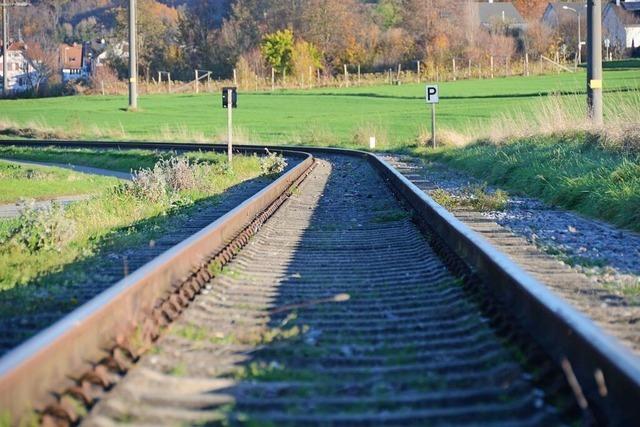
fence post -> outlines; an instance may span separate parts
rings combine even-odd
[[[172,86],[171,73],[169,73],[171,72],[167,73],[168,77],[168,83],[169,91],[171,94],[172,90]]]
[[[421,81],[421,62],[419,59],[417,62],[417,78],[419,84]]]
[[[471,65],[471,59],[469,59],[468,62],[468,78],[470,79],[472,78]]]
[[[490,78],[493,79],[494,77],[494,58],[492,54],[490,57]]]
[[[349,85],[349,80],[347,66],[346,64],[343,64],[344,70],[344,76],[345,86],[348,87]]]
[[[274,91],[275,89],[275,69],[273,68],[271,68],[271,90]]]
[[[456,71],[456,59],[454,58],[452,59],[453,71],[453,80],[455,81],[457,80]]]
[[[357,73],[358,71],[358,85],[361,85],[361,66],[362,65],[358,64]]]
[[[530,76],[529,61],[529,57],[528,53],[525,53],[525,70],[526,76]]]
[[[235,67],[233,70],[233,78],[234,86],[237,86],[238,85],[237,80],[237,71]]]
[[[199,74],[198,70],[195,70],[195,93],[198,94],[199,92]]]

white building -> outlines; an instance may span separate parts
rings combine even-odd
[[[603,12],[603,29],[613,48],[636,48],[640,47],[640,0],[626,1],[622,2],[618,1],[607,4]]]
[[[7,51],[8,60],[7,62],[8,90],[12,92],[18,93],[31,90],[41,83],[42,79],[33,61],[28,58],[26,54],[27,46],[22,41],[9,44]],[[2,73],[4,56],[0,51],[0,74]],[[0,87],[4,79],[0,78]]]

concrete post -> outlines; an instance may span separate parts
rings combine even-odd
[[[136,110],[138,106],[137,100],[138,96],[137,91],[137,74],[138,76],[137,68],[136,35],[136,0],[129,0],[129,109]]]
[[[601,0],[587,0],[587,15],[588,29],[587,46],[588,52],[587,75],[587,86],[588,108],[589,116],[594,124],[598,126],[602,125],[603,121],[602,64],[602,37]]]

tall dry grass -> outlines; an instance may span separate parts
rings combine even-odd
[[[593,124],[587,114],[585,95],[581,94],[566,96],[552,95],[543,100],[535,109],[533,113],[520,110],[499,116],[486,124],[470,126],[462,132],[468,142],[479,140],[499,144],[515,138],[523,138],[580,132],[585,133],[593,140],[608,148],[629,151],[640,152],[640,91],[605,94],[604,123],[599,126]]]
[[[80,123],[74,123],[74,125],[63,128],[49,125],[46,121],[39,119],[34,120],[21,124],[5,118],[0,118],[0,135],[8,137],[12,137],[36,139],[61,140],[90,138],[101,139],[126,139],[128,136],[121,123],[118,127],[109,128],[99,127],[94,124],[87,126]]]
[[[493,144],[503,144],[513,140],[543,136],[583,133],[587,141],[594,142],[607,149],[640,153],[640,90],[627,92],[611,93],[605,94],[604,121],[601,126],[594,125],[587,114],[586,99],[585,94],[565,95],[551,95],[542,99],[534,108],[514,110],[500,115],[488,121],[471,121],[459,128],[439,128],[437,138],[438,145],[448,147],[462,147],[478,141]],[[431,130],[429,126],[419,126],[415,142],[420,145],[431,146]]]

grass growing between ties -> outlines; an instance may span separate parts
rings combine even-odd
[[[154,236],[162,233],[163,223],[176,212],[188,212],[197,202],[221,196],[225,190],[244,181],[261,176],[261,160],[256,156],[235,156],[233,172],[226,166],[226,156],[213,153],[191,153],[185,156],[165,158],[159,161],[151,168],[138,171],[133,181],[113,186],[84,202],[71,205],[65,209],[55,206],[48,210],[27,210],[20,218],[0,222],[0,290],[6,290],[32,282],[40,276],[59,271],[66,265],[91,256],[102,247],[127,247],[136,243],[148,242]],[[146,224],[143,229],[138,226],[142,223]]]
[[[0,195],[0,204],[12,203],[24,199],[47,199],[60,196],[86,194],[93,194],[116,184],[120,181],[115,178],[90,175],[71,171],[60,168],[35,166],[18,164],[0,160],[0,187],[2,191]]]

